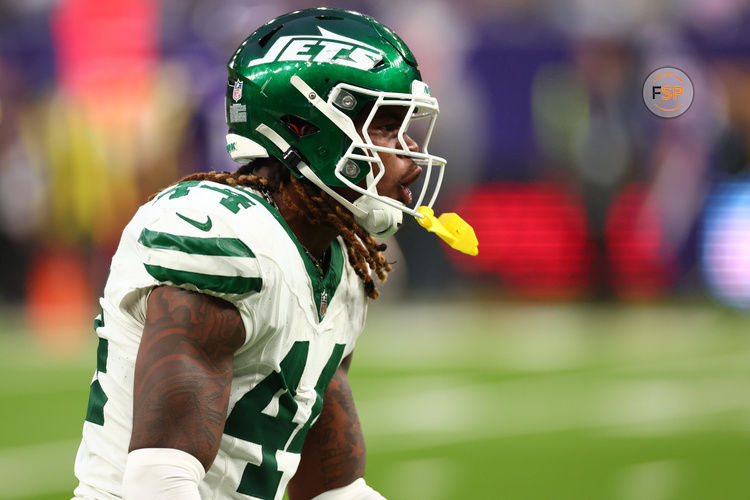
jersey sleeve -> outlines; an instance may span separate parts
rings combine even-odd
[[[249,224],[245,212],[241,216],[228,210],[211,197],[211,192],[199,196],[200,192],[174,201],[160,200],[151,206],[133,235],[140,272],[151,286],[168,285],[215,296],[234,304],[242,315],[246,328],[246,338],[251,336],[255,314],[253,307],[263,290],[264,276],[248,237],[254,231],[240,231],[240,226]]]
[[[170,213],[166,211],[142,229],[137,240],[139,253],[146,272],[159,282],[207,293],[232,301],[247,294],[261,292],[263,280],[255,255],[247,243],[234,235],[230,228],[217,228],[202,232],[196,228],[191,229],[188,223],[178,224],[183,217],[195,221],[210,221],[214,227],[222,223],[196,209],[184,209]]]

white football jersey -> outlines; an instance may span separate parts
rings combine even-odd
[[[320,413],[325,389],[342,359],[351,353],[365,322],[367,301],[361,282],[348,262],[343,241],[336,239],[331,244],[328,271],[321,276],[277,210],[253,190],[204,181],[189,181],[172,186],[141,207],[125,229],[112,263],[95,326],[98,337],[97,368],[91,385],[89,405],[74,469],[80,482],[74,493],[76,498],[119,499],[132,427],[133,383],[135,361],[145,321],[147,296],[156,285],[171,285],[220,297],[236,306],[244,323],[247,341],[235,354],[228,413],[219,451],[199,488],[203,499],[282,499],[286,485],[298,467],[305,434]]]

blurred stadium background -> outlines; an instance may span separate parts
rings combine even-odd
[[[476,227],[481,255],[473,259],[456,255],[412,223],[390,245],[395,268],[358,349],[351,376],[368,440],[368,477],[389,499],[451,499],[461,498],[642,500],[743,499],[750,497],[750,324],[747,313],[750,303],[750,10],[743,0],[703,0],[604,2],[593,0],[415,0],[410,2],[328,1],[326,5],[368,12],[394,28],[413,49],[443,111],[430,149],[450,159],[438,211],[457,211]],[[66,499],[73,487],[72,465],[96,358],[92,318],[122,226],[148,195],[190,171],[234,169],[225,151],[223,100],[228,55],[251,30],[277,14],[318,4],[293,0],[118,0],[0,0],[0,499]],[[687,113],[676,119],[659,119],[648,112],[640,96],[645,76],[661,66],[676,66],[691,76],[696,98]]]

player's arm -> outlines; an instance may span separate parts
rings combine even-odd
[[[385,499],[363,482],[366,455],[364,438],[348,379],[348,372],[351,362],[351,354],[342,360],[325,393],[321,414],[306,436],[300,463],[297,472],[290,482],[287,490],[290,500],[308,500],[322,494],[321,499],[349,499],[368,500]]]
[[[174,287],[162,286],[154,289],[148,299],[146,321],[135,365],[133,427],[123,486],[126,498],[198,498],[197,485],[212,463],[218,451],[225,421],[231,384],[234,352],[244,343],[245,333],[240,314],[234,306],[224,300]]]

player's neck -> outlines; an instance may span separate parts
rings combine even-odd
[[[320,259],[324,256],[332,241],[338,236],[338,231],[333,225],[326,221],[322,221],[317,224],[311,222],[308,218],[285,202],[285,198],[291,199],[298,207],[302,205],[297,192],[292,186],[290,182],[285,182],[279,189],[285,192],[283,197],[280,193],[265,193],[272,198],[269,200],[278,210],[297,239],[315,259]],[[285,167],[271,163],[267,163],[256,168],[253,173],[261,177],[270,178],[278,174],[273,169]]]
[[[329,223],[325,222],[314,224],[303,215],[296,210],[285,203],[282,196],[278,193],[274,193],[273,196],[279,211],[298,240],[315,258],[320,259],[324,256],[331,243],[338,234],[336,228]],[[289,189],[289,197],[296,202],[298,194],[293,189]]]

